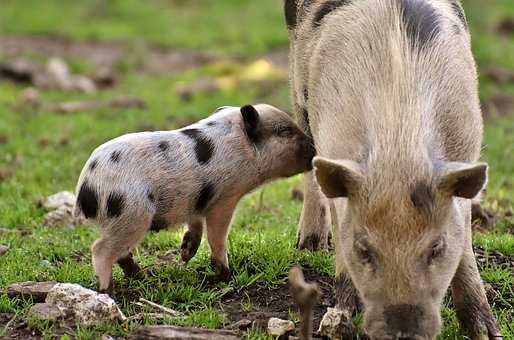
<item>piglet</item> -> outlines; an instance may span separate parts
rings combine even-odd
[[[229,280],[231,275],[229,267],[226,246],[229,227],[236,205],[243,196],[266,182],[311,170],[311,164],[315,151],[310,138],[299,128],[288,114],[270,105],[260,104],[255,106],[233,107],[223,107],[217,110],[209,117],[185,128],[171,131],[132,133],[114,139],[98,147],[92,154],[82,170],[77,186],[77,200],[74,213],[95,221],[100,227],[101,237],[92,244],[92,260],[100,291],[106,291],[111,285],[112,268],[115,263],[119,264],[126,276],[133,277],[140,273],[140,269],[132,257],[132,251],[150,230],[156,231],[185,223],[189,227],[183,239],[181,257],[186,263],[194,256],[200,244],[205,225],[211,252],[211,263],[219,279],[225,281]]]

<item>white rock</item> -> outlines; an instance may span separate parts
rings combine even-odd
[[[72,226],[83,224],[87,221],[85,219],[82,215],[78,216],[74,216],[73,212],[73,208],[66,205],[63,205],[57,209],[49,212],[45,216],[43,222],[44,226],[55,226],[59,225]]]
[[[288,320],[284,320],[277,318],[270,318],[268,321],[268,334],[272,335],[273,336],[282,336],[294,330],[295,326],[293,322]]]
[[[27,281],[29,282],[14,283],[6,287],[6,292],[9,297],[18,297],[20,298],[29,297],[35,302],[43,302],[45,301],[49,291],[58,283],[54,281],[43,282],[39,282]]]
[[[41,320],[55,321],[65,316],[64,312],[58,307],[54,305],[46,303],[38,303],[31,307],[29,314],[30,316]]]
[[[76,198],[75,194],[69,191],[64,191],[51,195],[46,198],[42,204],[45,209],[50,210],[58,209],[60,207],[64,205],[66,206],[73,207],[75,203],[76,199]]]
[[[80,75],[75,75],[70,78],[70,82],[71,90],[81,92],[87,93],[91,94],[96,92],[96,86],[94,82],[90,79],[84,76]]]
[[[52,288],[48,294],[45,303],[55,305],[69,317],[73,318],[76,322],[86,325],[91,325],[106,321],[124,321],[126,318],[113,300],[107,294],[100,294],[92,290],[88,289],[76,284],[64,283],[58,283]]]
[[[46,71],[52,82],[56,84],[60,89],[65,89],[70,87],[70,72],[68,66],[63,59],[59,58],[50,58],[46,65]]]
[[[318,332],[321,336],[327,337],[333,340],[340,340],[347,339],[348,335],[351,338],[353,330],[353,326],[350,317],[343,311],[337,308],[328,308],[326,312],[321,321],[320,326]]]

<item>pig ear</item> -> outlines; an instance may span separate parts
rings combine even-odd
[[[347,197],[355,193],[356,193],[364,179],[364,176],[358,163],[348,160],[332,160],[321,157],[315,157],[313,161],[313,165],[315,169],[315,173],[317,181],[323,192],[328,198]]]
[[[487,177],[488,165],[485,163],[471,163],[450,162],[445,164],[438,186],[440,190],[453,196],[470,199],[475,198],[484,188],[487,182]]]

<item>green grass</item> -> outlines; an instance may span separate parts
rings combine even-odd
[[[176,95],[177,86],[201,77],[218,76],[237,71],[230,66],[211,65],[172,76],[152,76],[135,72],[135,64],[127,60],[118,87],[92,95],[71,94],[45,90],[41,95],[45,102],[98,98],[106,99],[129,94],[143,98],[149,107],[145,110],[102,110],[66,115],[20,107],[17,100],[24,87],[4,82],[0,83],[0,136],[8,140],[0,146],[0,171],[13,174],[0,181],[0,228],[29,228],[32,233],[26,236],[0,232],[0,243],[12,248],[0,260],[0,288],[12,282],[55,280],[77,283],[92,288],[96,287],[91,266],[89,246],[98,235],[95,227],[83,226],[73,229],[42,226],[43,211],[37,204],[38,200],[61,190],[72,190],[85,160],[96,146],[120,134],[147,129],[172,129],[206,116],[218,106],[250,103],[258,100],[288,108],[287,79],[279,80],[279,87],[263,99],[254,83],[243,82],[240,86],[211,95],[200,94],[188,102],[182,102]],[[302,183],[299,176],[268,186],[248,196],[239,206],[229,239],[230,260],[235,278],[228,284],[209,285],[212,273],[208,265],[208,247],[203,243],[197,256],[185,267],[175,260],[165,263],[162,256],[177,254],[183,230],[149,235],[134,256],[140,264],[153,269],[155,276],[142,281],[124,280],[119,269],[113,274],[118,285],[115,296],[125,314],[131,316],[141,310],[133,302],[142,297],[179,310],[184,316],[167,320],[170,324],[219,328],[226,322],[220,301],[226,293],[256,284],[264,289],[285,283],[288,270],[294,263],[308,266],[325,275],[332,275],[334,270],[333,255],[326,252],[297,254],[295,232],[302,204],[290,199],[290,189]],[[121,1],[7,0],[0,5],[0,34],[59,34],[73,39],[110,41],[119,38],[136,47],[142,40],[152,44],[208,50],[224,56],[244,56],[249,59],[278,47],[287,47],[287,39],[279,0],[254,1],[160,0],[147,1],[125,0]],[[491,121],[486,126],[483,157],[490,165],[490,180],[485,205],[501,215],[514,207],[514,112],[509,116]],[[514,38],[496,35],[495,28],[501,18],[514,15],[512,0],[492,1],[485,6],[480,0],[465,0],[473,37],[473,46],[480,69],[493,65],[514,69]],[[475,243],[490,251],[497,250],[506,255],[514,255],[514,236],[506,234],[514,220],[501,219],[493,233],[475,235]],[[153,319],[77,329],[71,336],[81,339],[90,339],[102,334],[125,335],[142,324],[153,324]],[[482,270],[483,279],[495,286],[502,296],[512,296],[512,267],[492,266],[489,262]],[[507,340],[514,338],[512,302],[499,300],[493,307]],[[514,84],[497,84],[481,76],[481,99],[486,101],[495,94],[504,93],[514,96]],[[24,317],[31,305],[31,301],[12,299],[0,293],[0,313],[16,313]],[[442,310],[446,326],[440,339],[463,339],[455,314],[449,305]],[[29,324],[50,338],[56,330],[54,325],[31,320]],[[91,72],[90,66],[79,60],[71,60],[75,72]],[[245,339],[271,339],[263,333],[253,330],[245,334]],[[242,300],[242,308],[249,310],[255,307],[250,300]]]

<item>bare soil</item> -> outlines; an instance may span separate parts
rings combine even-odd
[[[290,293],[288,284],[286,283],[277,287],[269,289],[254,285],[227,295],[222,303],[222,308],[229,322],[234,323],[243,319],[251,320],[255,328],[266,328],[267,322],[269,318],[274,317],[285,319],[291,319],[291,312],[299,313]],[[323,276],[316,272],[310,269],[304,269],[306,281],[317,283],[322,294],[320,300],[314,310],[314,329],[318,326],[328,307],[333,307],[335,303],[333,288],[333,278],[327,276]],[[249,310],[242,306],[250,306]]]
[[[46,58],[58,56],[65,58],[72,58],[89,63],[97,69],[102,68],[114,69],[124,61],[131,60],[136,63],[140,62],[140,71],[152,74],[170,74],[179,73],[185,70],[201,66],[214,60],[214,56],[203,52],[185,49],[176,49],[152,46],[132,46],[125,42],[119,41],[111,42],[73,41],[62,37],[49,35],[51,36],[0,36],[0,58],[9,59],[21,56],[40,56]],[[144,51],[139,61],[134,61],[134,55],[138,55],[138,51]]]

